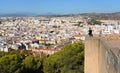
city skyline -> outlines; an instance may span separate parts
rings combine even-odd
[[[105,13],[120,12],[120,7],[119,9],[120,5],[119,6],[120,1],[118,0],[92,0],[93,1],[87,0],[58,0],[60,1],[56,0],[35,0],[37,1],[33,0],[1,0],[0,5],[0,14],[16,13],[24,13],[28,14],[26,13],[33,14],[53,14],[51,13],[56,14],[70,14],[85,13],[94,13],[92,12],[99,13]]]

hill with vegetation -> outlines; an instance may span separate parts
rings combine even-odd
[[[102,20],[120,20],[120,12],[115,12],[117,13],[84,13],[79,15],[90,17],[93,19]]]
[[[63,47],[63,49],[56,53],[48,57],[43,56],[41,57],[36,57],[32,55],[27,51],[15,51],[6,53],[2,52],[0,52],[0,73],[84,73],[84,44],[79,42],[78,43],[68,44]]]

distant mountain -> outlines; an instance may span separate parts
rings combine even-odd
[[[27,13],[12,13],[4,14],[0,14],[0,17],[24,17],[31,16],[35,16],[37,15],[33,13],[29,13],[25,12]]]
[[[4,14],[0,14],[0,17],[21,17],[34,16],[55,16],[60,14],[50,13],[52,12],[50,12],[42,14],[37,14],[26,12],[22,13],[24,12],[20,13],[12,13]]]
[[[120,12],[117,12],[113,13],[88,13],[78,14],[82,16],[87,16],[92,18],[95,19],[108,20],[108,19],[113,20],[120,20]]]
[[[60,15],[55,13],[49,12],[48,13],[40,14],[36,16],[53,16]]]
[[[60,17],[67,16],[65,17],[70,16],[74,16],[78,14],[60,14],[48,12],[49,13],[40,14],[36,16],[40,16],[51,17]]]
[[[26,16],[24,17],[28,16],[24,14],[4,14],[0,15],[0,17],[21,17]]]
[[[58,17],[67,16],[65,17],[70,16],[75,16],[79,15],[87,17],[90,17],[94,19],[98,19],[105,20],[109,19],[116,20],[120,20],[120,12],[110,13],[88,13],[74,14],[65,14],[63,15],[50,12],[42,14],[38,14],[27,12],[23,12],[21,13],[16,13],[4,14],[0,14],[0,17],[22,17],[35,16],[48,16],[52,17],[50,16],[54,17]]]
[[[49,16],[58,17],[67,16],[65,17],[70,16],[75,16],[82,15],[80,16],[90,17],[94,19],[107,20],[109,19],[114,20],[120,20],[120,12],[117,12],[113,13],[87,13],[73,14],[66,14],[64,15],[52,13],[47,13],[39,15],[36,16]]]

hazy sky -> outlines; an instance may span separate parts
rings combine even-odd
[[[0,13],[22,13],[26,12],[27,14],[27,12],[39,14],[50,13],[64,14],[73,13],[86,13],[97,12],[101,13],[102,11],[102,13],[107,12],[120,12],[120,0],[0,0]]]

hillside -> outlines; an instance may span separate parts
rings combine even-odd
[[[111,20],[120,20],[120,12],[115,12],[117,13],[84,13],[79,15],[90,17],[94,19],[106,20],[110,19]]]

